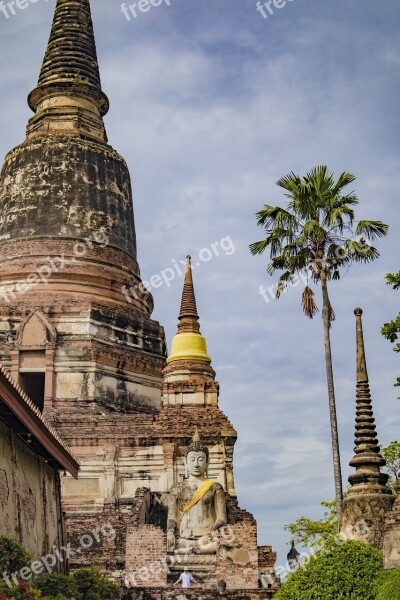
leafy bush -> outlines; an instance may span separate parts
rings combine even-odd
[[[14,586],[11,588],[5,583],[0,583],[0,600],[38,600],[42,599],[40,591],[33,588],[25,582],[20,582],[19,586]]]
[[[0,536],[0,573],[6,572],[10,574],[18,571],[32,562],[34,556],[29,552],[28,552],[19,544],[13,539],[2,536]]]
[[[59,600],[63,598],[74,598],[77,596],[78,592],[77,586],[75,580],[71,577],[57,573],[48,573],[41,576],[34,581],[35,587],[39,589],[44,597],[56,598],[60,596]]]
[[[399,597],[400,593],[400,567],[398,567],[392,571],[388,571],[383,574],[378,582],[377,589],[377,593],[376,600],[393,600]]]
[[[99,570],[91,568],[93,569],[81,569],[72,574],[78,589],[77,600],[120,600],[122,594],[120,588],[103,576]]]
[[[289,577],[275,597],[275,600],[314,600],[318,599],[325,600],[375,600],[376,596],[374,591],[377,580],[382,570],[383,564],[382,552],[359,542],[350,541],[340,544],[326,552],[319,552]],[[389,599],[389,595],[383,599]]]
[[[4,582],[0,582],[0,600],[69,600],[73,598],[77,600],[120,600],[122,595],[120,588],[108,579],[97,569],[80,569],[70,577],[57,573],[44,574],[28,584],[23,581],[11,588]],[[32,554],[28,552],[13,539],[0,536],[0,573],[6,573],[11,574],[19,571],[32,562],[33,558]]]

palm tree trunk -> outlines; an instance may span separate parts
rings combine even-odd
[[[340,518],[343,494],[342,487],[342,479],[340,457],[335,395],[331,352],[330,331],[330,321],[331,307],[328,293],[326,273],[322,270],[321,275],[321,282],[323,301],[323,324],[324,334],[325,356],[328,393],[331,433],[334,475],[336,498],[337,505],[338,525],[340,524]]]

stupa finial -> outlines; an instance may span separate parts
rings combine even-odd
[[[375,426],[367,369],[363,335],[362,318],[362,308],[356,308],[354,312],[356,317],[357,372],[356,411],[355,454],[349,465],[356,467],[356,473],[350,476],[349,480],[352,485],[359,483],[386,483],[388,478],[386,474],[380,474],[380,467],[384,466],[385,462],[380,453],[380,449]]]
[[[187,255],[186,262],[186,268],[180,310],[179,316],[178,331],[172,342],[171,353],[166,362],[169,363],[179,360],[201,361],[209,364],[211,359],[207,352],[207,346],[205,338],[201,335],[194,288],[191,261],[191,257]]]
[[[364,382],[368,382],[368,375],[366,361],[364,342],[363,335],[362,320],[362,316],[363,312],[361,308],[357,307],[354,311],[356,318],[356,335],[357,357],[357,383]]]
[[[30,121],[28,128],[28,135],[41,135],[58,133],[84,136],[107,141],[102,118],[109,110],[109,100],[102,90],[89,0],[57,0],[49,41],[45,54],[37,86],[28,96],[28,104],[36,114]]]
[[[200,332],[199,317],[197,310],[193,279],[191,261],[191,256],[186,256],[186,265],[183,289],[180,309],[178,331],[191,332]]]

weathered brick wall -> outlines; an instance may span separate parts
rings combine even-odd
[[[272,546],[258,546],[259,558],[259,564],[260,568],[273,568],[275,564],[277,556],[277,553],[272,551]]]
[[[70,568],[74,569],[84,567],[97,566],[107,572],[116,576],[124,569],[125,555],[125,542],[129,516],[118,513],[112,507],[96,515],[81,513],[66,518],[68,541],[70,545],[71,553],[69,563]]]
[[[256,523],[250,519],[239,523],[230,524],[230,530],[234,537],[234,541],[231,548],[223,547],[217,555],[216,575],[217,581],[221,579],[226,582],[228,590],[237,589],[257,589],[259,584],[258,569],[258,549],[254,538],[256,537]]]
[[[261,586],[261,574],[267,574],[267,580],[272,589],[276,589],[278,582],[273,570],[277,554],[272,552],[272,548],[268,546],[258,548],[257,543],[257,522],[251,514],[240,508],[236,499],[226,494],[227,504],[228,528],[221,540],[222,547],[217,556],[217,564],[216,579],[225,581],[228,591],[236,589],[241,590],[245,589],[254,590]]]
[[[130,600],[268,600],[274,597],[274,591],[260,589],[248,591],[243,589],[231,591],[221,594],[216,590],[210,590],[198,588],[186,589],[184,590],[170,586],[168,589],[150,588],[145,590],[139,589],[133,590],[125,597]]]
[[[128,527],[126,538],[126,561],[125,570],[126,574],[132,586],[139,587],[167,586],[167,569],[165,561],[166,553],[166,534],[159,528],[153,525],[145,525],[135,526],[133,525]]]
[[[127,529],[126,536],[125,574],[133,587],[165,586],[167,581],[166,550],[166,533],[157,525],[149,524],[152,500],[149,490],[145,488],[137,489],[135,496],[129,525]]]
[[[259,578],[261,586],[270,589],[278,590],[281,584],[279,577],[275,573],[275,566],[277,555],[277,553],[272,551],[272,546],[258,546],[258,552],[259,556],[258,560],[259,572]]]
[[[150,510],[151,500],[151,496],[150,491],[146,488],[141,488],[136,491],[135,497],[132,504],[132,511],[131,515],[130,524],[133,525],[138,526],[146,524]]]

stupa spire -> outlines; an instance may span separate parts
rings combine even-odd
[[[190,360],[207,362],[208,364],[212,361],[207,352],[207,347],[205,338],[201,335],[194,288],[191,261],[191,257],[187,255],[186,262],[186,268],[180,309],[177,335],[173,339],[172,344],[171,353],[167,360],[168,363],[179,360]]]
[[[355,455],[350,462],[350,466],[356,467],[356,473],[350,476],[349,480],[351,484],[364,483],[374,483],[385,484],[389,476],[380,473],[380,467],[385,466],[385,461],[381,455],[377,436],[370,391],[367,369],[364,344],[362,322],[362,308],[356,308],[354,312],[356,317],[357,370],[356,412]]]
[[[357,369],[357,384],[362,383],[366,383],[369,391],[369,381],[366,362],[365,350],[363,334],[362,321],[362,314],[363,312],[361,308],[356,308],[354,312],[356,319],[356,329]]]
[[[186,266],[184,282],[181,303],[179,318],[178,331],[183,332],[200,332],[199,319],[197,308],[192,273],[191,260],[191,256],[186,256]]]
[[[354,312],[356,320],[357,370],[356,403],[355,454],[350,462],[350,466],[355,467],[357,471],[349,476],[350,488],[343,501],[340,522],[340,537],[346,540],[357,540],[382,549],[385,514],[390,511],[394,497],[391,490],[386,484],[388,480],[388,475],[381,472],[381,468],[386,464],[380,452],[372,406],[366,362],[362,323],[362,308],[356,308]]]
[[[105,140],[105,133],[101,117],[107,113],[109,106],[107,97],[102,90],[89,0],[57,0],[50,36],[42,65],[37,87],[29,94],[28,101],[30,107],[37,115],[31,119],[28,129],[28,134],[46,133],[49,129],[54,133],[76,133]]]

